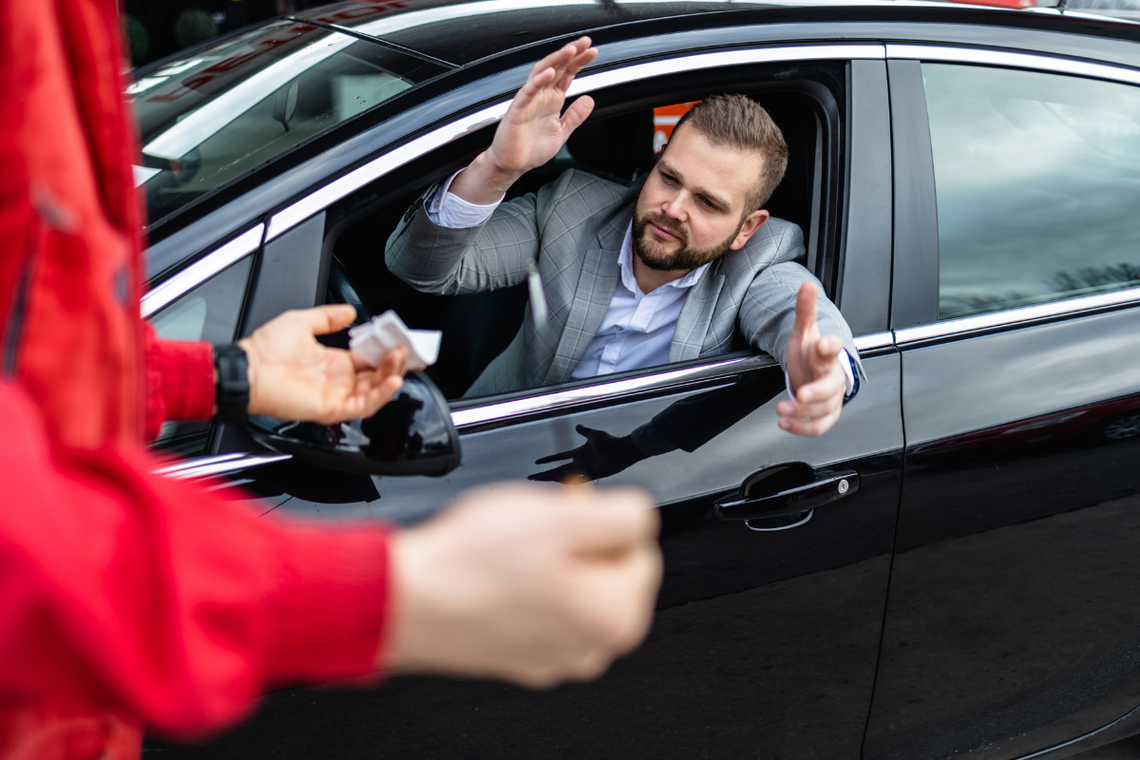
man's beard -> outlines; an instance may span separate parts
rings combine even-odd
[[[656,212],[650,211],[639,217],[635,210],[632,239],[633,251],[648,268],[658,271],[692,270],[718,258],[726,252],[739,233],[744,223],[743,218],[737,229],[721,243],[708,248],[696,248],[691,246],[686,231],[674,221]],[[647,243],[646,236],[650,222],[676,236],[680,247],[672,252],[651,249]]]

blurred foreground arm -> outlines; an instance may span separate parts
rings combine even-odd
[[[580,681],[600,676],[615,658],[635,648],[647,634],[663,568],[657,543],[658,517],[646,493],[631,489],[573,489],[507,484],[471,492],[440,518],[396,536],[392,547],[395,609],[389,663],[393,672],[424,672],[474,677],[500,678],[530,687],[548,687],[567,680]]]

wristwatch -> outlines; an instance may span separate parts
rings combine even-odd
[[[250,397],[250,388],[248,378],[248,358],[245,350],[236,344],[227,344],[214,347],[214,360],[217,376],[215,395],[216,412],[215,419],[222,422],[240,422],[246,415]]]

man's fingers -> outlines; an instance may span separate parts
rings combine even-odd
[[[552,68],[549,67],[532,75],[524,85],[516,94],[512,101],[510,108],[516,112],[525,111],[538,96],[556,77],[558,73]]]
[[[809,420],[790,418],[781,418],[779,424],[782,430],[805,437],[817,437],[821,435],[833,426],[840,416],[840,412],[838,410],[833,413],[823,417]]]
[[[797,335],[806,335],[814,328],[817,315],[818,290],[814,283],[809,281],[804,283],[799,290],[796,303],[796,317],[793,329]]]
[[[573,57],[560,72],[561,75],[558,81],[558,87],[564,91],[568,89],[577,74],[597,57],[599,51],[595,48],[589,47],[588,38],[586,47]]]
[[[572,103],[560,119],[564,130],[563,135],[566,138],[586,120],[594,108],[594,100],[588,96],[581,96]]]

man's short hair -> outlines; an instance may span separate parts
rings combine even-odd
[[[688,124],[702,134],[714,145],[731,147],[743,151],[760,153],[763,158],[763,169],[748,199],[747,213],[760,208],[767,202],[783,177],[787,167],[788,155],[787,145],[780,130],[763,107],[744,95],[713,95],[695,104],[682,117],[674,128],[674,132],[684,124]]]

